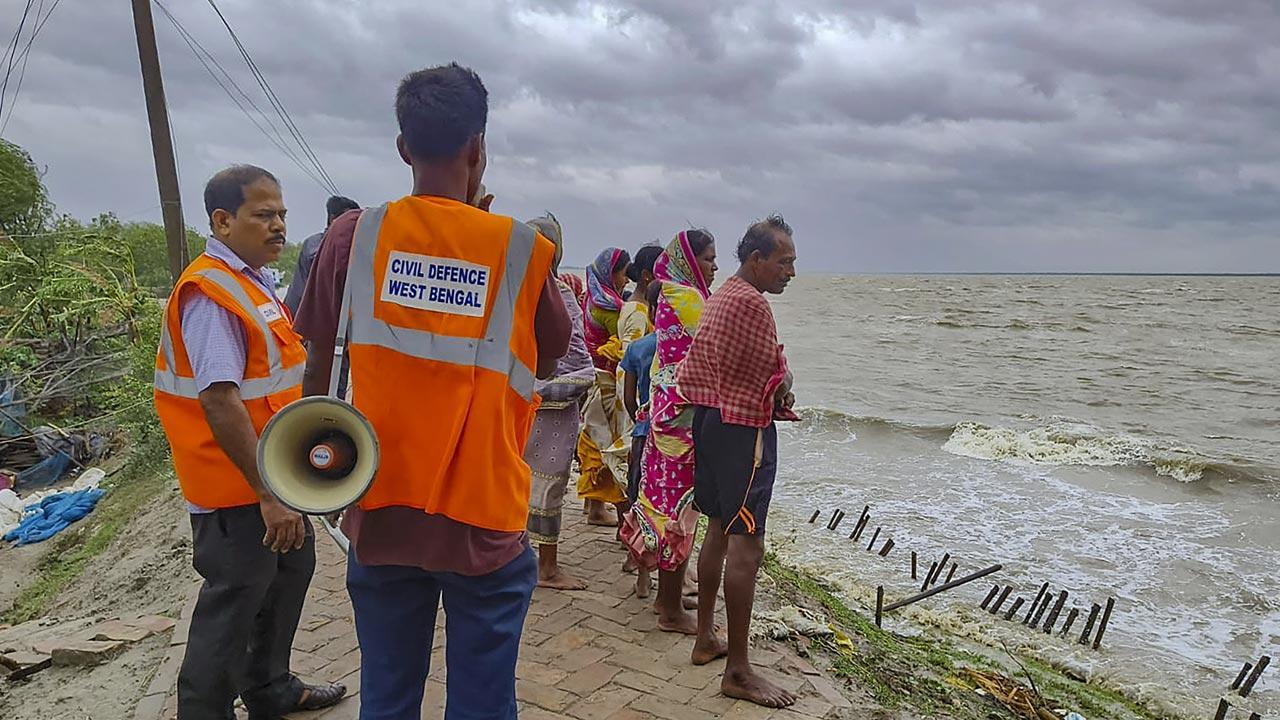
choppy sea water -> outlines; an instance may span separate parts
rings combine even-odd
[[[799,278],[773,303],[807,421],[783,428],[780,472],[771,532],[790,555],[827,575],[860,599],[881,583],[892,599],[920,589],[909,577],[909,551],[916,550],[924,567],[947,551],[960,562],[960,575],[992,563],[1004,563],[1002,574],[915,606],[913,613],[985,638],[1020,642],[1089,669],[1093,675],[1196,715],[1210,715],[1243,663],[1280,648],[1280,278],[1043,276],[856,276]],[[1097,652],[978,613],[977,605],[996,582],[1009,583],[1030,602],[1043,581],[1070,592],[1067,609],[1118,598],[1102,651]],[[897,543],[885,560],[846,539],[864,504],[872,505],[872,524]],[[1280,668],[1273,663],[1250,698],[1235,703],[1273,716],[1280,711]],[[822,525],[835,507],[850,513],[840,533],[828,533]],[[822,508],[822,521],[806,524],[813,510]]]

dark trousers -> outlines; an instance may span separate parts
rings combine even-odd
[[[186,653],[178,678],[178,720],[226,720],[234,717],[233,702],[239,694],[252,718],[275,718],[294,706],[302,695],[302,684],[290,672],[291,647],[315,564],[314,534],[308,520],[306,541],[302,549],[278,554],[261,544],[266,530],[257,504],[191,516],[194,544],[194,567],[204,580],[191,621]]]
[[[348,558],[347,584],[354,610],[361,655],[360,720],[419,720],[430,665],[438,606],[444,599],[447,678],[445,720],[516,720],[515,673],[522,629],[537,579],[537,559],[528,547],[520,556],[498,571],[475,577],[402,566],[366,566],[358,563],[353,552]]]

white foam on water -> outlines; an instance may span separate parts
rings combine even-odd
[[[957,425],[942,449],[956,455],[984,460],[1003,461],[1026,465],[1055,466],[1071,465],[1101,467],[1124,466],[1148,466],[1158,474],[1182,482],[1194,482],[1201,479],[1210,461],[1188,450],[1161,447],[1143,439],[1117,434],[1107,434],[1088,424],[1060,421],[1025,430],[1003,427],[992,427],[974,422],[962,422]]]

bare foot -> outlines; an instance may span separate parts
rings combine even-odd
[[[565,572],[561,568],[557,567],[554,573],[546,577],[539,576],[538,587],[570,591],[583,590],[587,589],[588,585],[586,582],[575,578],[569,575]]]
[[[651,577],[649,571],[640,568],[637,573],[636,588],[636,594],[638,598],[646,598],[650,595],[651,589]]]
[[[699,605],[698,597],[682,597],[682,608],[685,610],[697,610]],[[661,610],[658,603],[658,599],[656,597],[652,610],[655,615],[661,615]]]
[[[710,639],[699,636],[691,653],[691,661],[693,665],[698,666],[705,665],[728,654],[727,640],[715,633]]]
[[[746,670],[727,671],[722,679],[721,690],[725,696],[745,700],[768,708],[781,708],[793,705],[796,701],[796,697],[788,691],[773,684],[748,667]]]
[[[678,633],[686,635],[694,636],[698,634],[698,630],[696,617],[682,610],[678,615],[668,617],[663,614],[659,614],[659,618],[657,624],[658,629],[665,632]]]
[[[625,574],[629,574],[637,571],[637,567],[629,553],[628,556],[624,562],[622,568],[622,572]]]
[[[686,596],[697,596],[698,592],[698,585],[696,580],[691,580],[687,574],[683,583],[682,594]]]
[[[587,523],[592,526],[609,527],[617,527],[619,524],[617,516],[613,508],[607,505],[593,503],[587,517]]]

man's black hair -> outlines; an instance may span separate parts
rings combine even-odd
[[[777,248],[777,234],[781,233],[790,238],[793,234],[792,229],[786,222],[781,215],[775,213],[762,220],[751,225],[737,247],[737,255],[740,262],[744,263],[748,261],[753,253],[758,251],[762,257],[770,257]]]
[[[479,76],[471,69],[451,64],[416,71],[403,78],[397,92],[395,110],[401,133],[412,157],[425,161],[443,160],[455,156],[469,140],[485,131],[488,111],[488,93]]]
[[[214,211],[223,210],[235,216],[244,201],[244,188],[262,179],[268,179],[278,186],[279,182],[273,174],[263,168],[246,164],[241,164],[229,167],[215,174],[206,184],[204,191],[204,201],[207,217],[211,217]]]
[[[647,271],[652,273],[656,262],[663,252],[663,248],[657,245],[646,245],[639,249],[634,257],[633,262],[628,272],[628,278],[634,282],[639,283],[642,277],[643,272]]]
[[[695,257],[701,256],[708,246],[714,244],[714,238],[708,230],[704,229],[692,229],[686,232],[686,236]]]
[[[327,217],[330,222],[350,210],[359,208],[359,205],[352,199],[342,196],[335,195],[328,198],[326,205]]]

